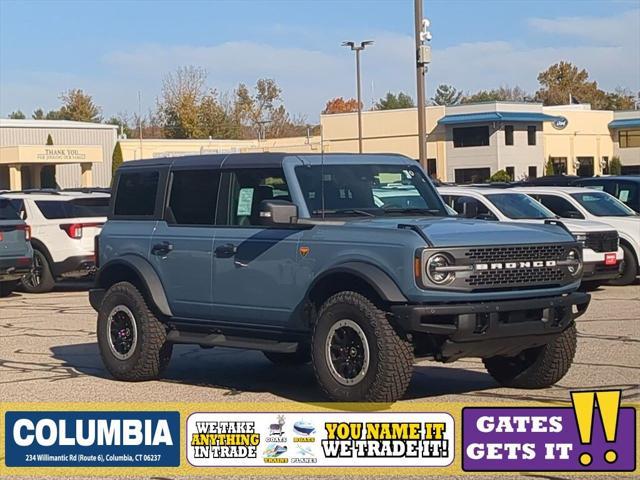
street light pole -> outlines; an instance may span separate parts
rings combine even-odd
[[[423,18],[423,0],[414,0],[415,32],[416,66],[417,98],[418,128],[419,154],[419,160],[423,168],[427,168],[426,117],[425,80],[426,65],[430,62],[431,57],[430,46],[425,43],[431,40],[431,34],[428,30],[430,23],[428,20]]]
[[[341,46],[347,46],[353,51],[355,51],[356,63],[357,102],[358,104],[358,139],[359,153],[363,153],[362,128],[362,113],[361,90],[360,56],[360,52],[368,45],[372,45],[374,41],[366,41],[362,42],[358,45],[354,42],[348,41],[350,42],[343,42]]]

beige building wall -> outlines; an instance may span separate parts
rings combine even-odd
[[[588,110],[586,105],[544,107],[545,113],[564,117],[568,120],[566,127],[562,129],[557,129],[552,122],[545,122],[544,127],[545,162],[551,157],[567,158],[567,174],[575,176],[578,157],[593,157],[594,163],[594,175],[602,174],[602,160],[610,160],[614,154],[613,143],[608,125],[613,119],[613,111]]]
[[[258,152],[273,151],[291,153],[312,153],[320,151],[320,136],[294,137],[260,140],[181,140],[166,139],[131,139],[119,140],[124,161],[173,156],[225,153]]]
[[[393,110],[369,111],[362,112],[363,153],[399,153],[417,160],[419,147],[418,143],[417,112],[416,108]],[[352,153],[358,153],[358,126],[356,113],[321,114],[321,123],[326,151]],[[437,159],[437,172],[444,172],[446,151],[444,143],[445,139],[445,129],[437,124],[438,120],[444,116],[445,107],[441,106],[426,107],[427,127],[427,159]]]

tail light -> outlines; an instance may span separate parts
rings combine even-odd
[[[31,228],[30,226],[25,224],[26,225],[18,225],[16,228],[16,230],[25,232],[25,239],[28,241],[32,240],[31,239]]]
[[[100,235],[96,235],[94,238],[94,261],[96,269],[99,268],[99,239]]]
[[[60,228],[65,231],[70,238],[77,239],[81,239],[83,236],[83,228],[88,227],[97,227],[103,225],[100,223],[74,223],[72,224],[61,224]]]

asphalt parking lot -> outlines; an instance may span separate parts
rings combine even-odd
[[[5,401],[103,401],[258,402],[287,400],[304,402],[325,400],[316,385],[311,367],[275,367],[258,352],[218,348],[210,349],[181,345],[176,347],[164,380],[124,385],[111,379],[103,367],[98,352],[95,331],[95,313],[89,305],[86,291],[65,289],[42,295],[16,293],[0,301],[0,400]],[[477,401],[508,402],[516,400],[568,401],[568,390],[579,388],[621,388],[625,400],[637,400],[640,392],[640,284],[624,287],[604,287],[592,293],[592,302],[587,313],[578,320],[579,341],[577,355],[569,373],[559,384],[546,390],[526,391],[498,387],[478,360],[464,360],[447,365],[426,361],[418,363],[404,402],[437,400],[470,402]]]

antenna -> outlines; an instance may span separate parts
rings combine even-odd
[[[324,141],[323,130],[323,126],[321,123],[320,128],[320,137],[321,155],[321,204],[322,220],[325,221],[325,200],[324,177]]]

